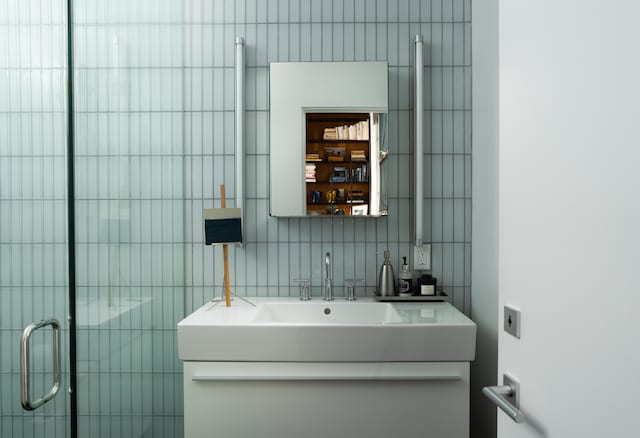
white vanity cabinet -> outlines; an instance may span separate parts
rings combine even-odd
[[[347,317],[320,324],[321,319],[311,322],[265,322],[264,314],[260,314],[260,299],[255,307],[239,306],[235,309],[206,305],[178,325],[179,354],[184,361],[184,417],[186,438],[216,437],[305,438],[345,437],[352,438],[413,437],[430,438],[467,438],[469,434],[469,363],[475,355],[475,324],[447,303],[413,304],[393,304],[393,323],[350,324]],[[317,307],[337,315],[344,310],[344,303],[317,303]],[[442,339],[450,333],[449,343]]]
[[[186,362],[184,369],[184,417],[186,438],[220,437],[305,438],[347,437],[352,438],[426,437],[441,438],[468,438],[469,400],[469,362],[361,363],[284,363],[262,362]]]

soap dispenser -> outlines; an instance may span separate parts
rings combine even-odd
[[[407,256],[402,257],[403,261],[399,275],[398,284],[398,292],[399,296],[411,296],[413,291],[412,285],[413,281],[413,275],[408,266],[407,261]]]
[[[377,295],[380,296],[394,296],[396,293],[395,289],[396,283],[394,271],[390,261],[390,251],[385,249],[384,254],[384,261],[380,268],[380,271],[378,280]]]

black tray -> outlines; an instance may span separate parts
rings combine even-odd
[[[375,295],[374,297],[376,301],[385,302],[450,302],[450,297],[442,291],[438,290],[435,295],[422,295],[400,296],[379,296]]]

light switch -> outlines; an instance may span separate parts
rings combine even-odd
[[[506,332],[519,339],[520,337],[520,311],[508,306],[504,306],[504,329]]]

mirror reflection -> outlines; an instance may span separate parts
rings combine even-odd
[[[311,112],[305,114],[305,186],[306,200],[305,211],[307,216],[378,216],[387,214],[386,199],[381,197],[381,163],[387,155],[386,145],[382,140],[386,131],[386,113],[327,113]]]

